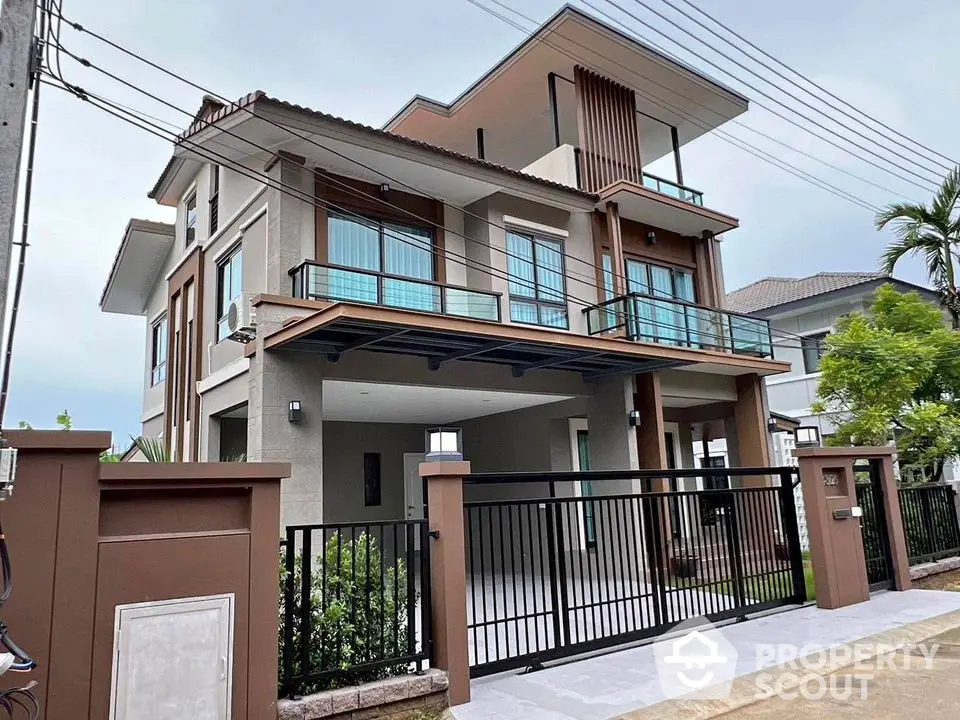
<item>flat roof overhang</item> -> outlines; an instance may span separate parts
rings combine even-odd
[[[516,377],[536,368],[580,373],[586,381],[610,375],[641,373],[669,368],[702,366],[703,371],[734,375],[749,373],[768,375],[790,371],[789,363],[756,357],[633,342],[622,339],[587,336],[513,324],[504,324],[367,305],[340,303],[329,305],[317,302],[317,312],[294,320],[264,339],[264,350],[289,349],[322,353],[334,361],[353,350],[423,356],[434,370],[444,363],[459,360],[510,365]],[[254,303],[267,302],[285,304],[288,299],[274,296],[261,296]],[[308,301],[295,301],[292,305],[301,309],[313,305]]]
[[[716,235],[739,227],[738,219],[704,207],[669,196],[628,181],[618,181],[600,189],[597,209],[603,211],[608,202],[617,202],[620,217],[673,231],[682,235],[699,237],[705,230]]]
[[[131,219],[128,224],[100,299],[100,308],[104,312],[133,315],[143,315],[148,296],[163,268],[164,263],[174,243],[175,235],[175,225],[139,219]]]
[[[384,129],[469,154],[476,154],[476,128],[484,128],[486,158],[511,166],[523,167],[554,149],[552,123],[547,97],[547,75],[552,73],[566,80],[557,83],[557,106],[562,143],[579,144],[575,92],[572,83],[574,66],[581,65],[636,91],[641,154],[645,165],[673,152],[669,126],[676,127],[681,146],[699,137],[748,110],[748,99],[692,67],[672,59],[652,47],[571,5],[564,6],[455,99],[448,103],[416,95],[384,124]]]

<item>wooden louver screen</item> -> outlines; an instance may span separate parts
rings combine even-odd
[[[634,91],[577,65],[574,69],[583,190],[596,191],[617,180],[626,180],[642,184],[641,161],[636,116],[636,100]]]

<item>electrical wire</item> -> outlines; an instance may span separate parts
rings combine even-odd
[[[853,105],[750,41],[727,25],[705,11],[690,0],[681,1],[723,29],[741,42],[801,79],[824,94],[895,135],[949,163],[948,169],[956,166],[960,163],[893,128]],[[822,97],[812,93],[801,85],[777,72],[780,77],[788,80],[792,84],[852,119],[856,119]],[[667,0],[662,0],[679,12],[694,21],[700,23]],[[727,39],[721,38],[733,47],[737,48],[746,54],[741,47]],[[872,130],[893,142],[897,141],[888,135]],[[772,71],[776,71],[760,61],[754,60]],[[910,150],[908,146],[898,142],[900,146]],[[858,120],[864,127],[868,127],[862,120]],[[709,31],[719,37],[713,30]],[[933,162],[935,158],[928,158]]]
[[[451,207],[481,222],[500,229],[506,229],[486,218],[446,202],[421,189],[392,177],[383,172],[334,150],[303,134],[269,119],[258,116],[249,108],[240,105],[239,109],[290,134],[389,180],[394,184],[401,186],[442,203],[446,207]],[[58,17],[79,32],[85,33],[105,44],[161,72],[224,102],[229,106],[232,102],[223,96],[126,48],[115,42],[64,17],[59,12]],[[650,94],[639,90],[639,93],[659,105],[689,119],[695,124],[708,132],[711,128],[706,123],[687,115],[683,110],[674,107]],[[798,169],[782,161],[787,167],[774,165],[807,182],[811,182],[800,174]],[[828,188],[839,197],[855,203],[845,192],[823,181]],[[547,44],[578,63],[583,61],[554,45]],[[686,99],[721,117],[719,112],[692,99]],[[765,162],[770,162],[756,152],[746,149],[746,151]],[[507,19],[497,15],[526,34],[526,30]],[[652,83],[669,91],[670,88],[646,77]],[[576,41],[565,38],[584,49],[591,50]],[[476,5],[485,11],[496,14],[492,10],[481,5]],[[615,61],[611,61],[629,71],[630,69]],[[576,262],[583,262],[578,258],[566,257]],[[741,140],[742,144],[752,147],[745,141]],[[879,210],[871,207],[871,211],[875,212]]]
[[[690,122],[697,127],[769,164],[822,189],[824,185],[836,196],[862,207],[863,200],[819,178],[820,185],[811,182],[800,169],[781,159],[777,165],[761,155],[762,151],[741,138],[726,134],[706,121],[641,88],[633,88],[638,95]],[[660,87],[681,99],[706,110],[725,122],[727,118],[721,113],[694,98],[688,97],[648,76],[573,39],[555,30],[556,36],[643,79],[654,86]],[[583,66],[601,73],[626,86],[632,85],[624,77],[605,69],[601,69],[542,37],[541,42]],[[466,0],[471,4],[517,29],[525,35],[530,35],[530,30],[476,0]],[[537,26],[536,20],[496,0],[489,0],[530,22]],[[646,39],[640,38],[644,42],[668,55],[669,53]],[[871,212],[880,212],[879,208],[868,204]],[[737,144],[730,139],[736,138]]]
[[[848,148],[825,137],[758,100],[752,100],[759,107],[789,123],[852,156],[900,179],[927,190],[936,189],[940,181],[936,174],[929,168],[894,151],[891,152],[929,173],[934,173],[934,180],[922,175],[849,138],[845,138],[803,112],[791,107],[700,53],[681,43],[614,0],[606,0],[607,4],[613,6],[632,19],[685,50],[710,66],[738,82],[772,103],[796,115],[832,136],[837,137],[899,170],[927,184],[922,185],[859,155]],[[738,61],[707,43],[689,30],[653,8],[642,0],[633,0],[640,5],[731,62],[751,73],[750,69]],[[581,0],[589,7],[613,20],[613,18],[588,0]],[[861,133],[850,128],[846,128],[855,134],[864,137]],[[622,27],[627,27],[622,21],[614,20]],[[806,101],[796,99],[802,104],[811,107]],[[846,127],[838,121],[832,120],[839,125]],[[671,59],[679,59],[671,54]]]

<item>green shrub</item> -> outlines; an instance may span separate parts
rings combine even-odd
[[[323,553],[311,558],[309,659],[307,668],[301,665],[302,625],[301,618],[302,554],[295,557],[294,572],[292,667],[294,676],[333,671],[332,675],[324,679],[300,683],[294,690],[302,694],[372,681],[409,672],[409,664],[403,663],[370,670],[354,671],[355,666],[409,654],[407,643],[408,622],[407,569],[399,557],[395,565],[381,570],[382,553],[374,537],[362,532],[353,539],[336,532],[327,540]],[[283,550],[280,559],[279,588],[279,615],[280,683],[282,687],[283,673],[282,662],[285,624],[284,589],[286,574]]]

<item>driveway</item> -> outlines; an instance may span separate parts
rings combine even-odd
[[[651,644],[550,667],[530,674],[506,674],[475,680],[472,684],[472,702],[452,709],[452,715],[458,720],[603,720],[621,717],[638,718],[713,717],[735,708],[714,705],[707,709],[700,707],[694,714],[667,701],[659,683]],[[945,631],[943,623],[960,628],[960,603],[960,593],[919,590],[874,594],[871,601],[828,612],[811,605],[723,627],[722,633],[738,652],[736,678],[741,679],[773,665],[757,659],[756,646],[761,643],[786,644],[827,648],[893,632],[917,641]],[[768,707],[780,718],[804,717],[777,703],[749,707],[751,712],[762,712]],[[732,717],[740,717],[755,695],[740,698]],[[932,719],[924,704],[914,703],[908,716],[920,714]],[[940,686],[938,679],[927,683],[928,693]],[[904,714],[880,714],[874,717],[900,717]],[[949,662],[949,653],[944,652],[943,662]],[[955,705],[953,714],[939,717],[957,717]],[[833,717],[829,713],[810,717]]]

